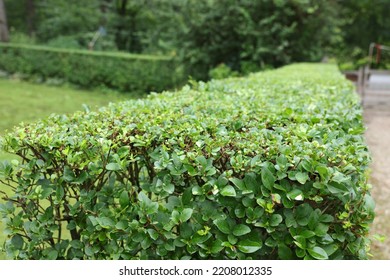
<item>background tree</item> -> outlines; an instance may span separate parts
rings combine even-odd
[[[9,35],[7,21],[5,6],[3,0],[0,0],[0,41],[4,42],[8,42],[9,40]]]
[[[340,62],[347,62],[345,67],[355,68],[367,62],[367,56],[369,44],[373,42],[386,45],[390,45],[390,19],[389,15],[390,5],[390,0],[362,0],[358,1],[350,0],[342,1],[340,13],[341,23],[341,29],[343,40],[337,49],[334,50]],[[390,64],[390,56],[384,53],[381,65],[377,67],[386,67],[386,64]]]
[[[276,67],[298,61],[318,61],[327,55],[334,55],[341,61],[359,60],[367,56],[368,44],[373,41],[384,44],[390,42],[390,17],[386,14],[390,7],[390,0],[194,0],[93,0],[83,1],[71,0],[67,1],[53,0],[3,0],[6,4],[12,41],[16,39],[18,34],[25,34],[39,43],[64,48],[88,48],[88,44],[98,29],[103,27],[107,35],[98,40],[95,49],[106,50],[117,50],[138,53],[167,54],[176,54],[188,68],[188,74],[197,79],[207,79],[209,71],[222,63],[233,71],[244,73],[272,67]]]
[[[35,4],[34,0],[26,0],[26,6],[27,14],[26,16],[27,28],[29,36],[34,36],[35,32]]]

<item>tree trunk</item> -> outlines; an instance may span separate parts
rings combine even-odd
[[[34,0],[28,0],[26,1],[27,11],[27,26],[29,35],[31,38],[34,34],[35,32],[35,19],[34,21],[35,15],[35,5]]]
[[[0,41],[3,42],[8,42],[9,40],[8,26],[7,25],[6,14],[4,2],[3,0],[0,0]]]

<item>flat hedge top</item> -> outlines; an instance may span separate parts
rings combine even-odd
[[[16,129],[2,139],[1,144],[6,151],[15,152],[27,145],[51,150],[66,147],[73,152],[95,146],[107,150],[116,147],[127,146],[144,147],[148,149],[160,149],[183,158],[185,162],[194,162],[199,157],[211,158],[216,161],[228,158],[233,172],[238,176],[244,176],[250,166],[270,161],[275,165],[281,160],[289,171],[287,173],[281,170],[274,171],[276,176],[288,176],[302,184],[308,180],[311,172],[317,172],[328,181],[335,176],[338,181],[346,178],[344,174],[351,170],[362,169],[356,173],[362,175],[367,165],[367,149],[361,136],[364,130],[359,99],[353,91],[353,87],[337,70],[336,65],[316,64],[297,64],[272,71],[250,75],[245,78],[236,78],[200,83],[192,87],[188,86],[177,92],[167,92],[151,95],[148,99],[112,104],[95,112],[80,112],[70,116],[55,115],[43,121]],[[87,155],[79,154],[70,162],[76,165],[80,162],[88,165]],[[326,168],[322,171],[315,170],[322,164]],[[295,170],[301,170],[297,179]]]
[[[245,78],[235,78],[198,84],[194,86],[186,86],[180,91],[152,95],[147,99],[113,104],[96,112],[85,113],[80,112],[70,116],[53,116],[41,122],[17,129],[7,137],[18,135],[24,139],[37,143],[55,145],[72,137],[75,143],[81,143],[85,136],[102,139],[111,139],[114,133],[117,140],[148,144],[155,142],[167,141],[164,146],[168,149],[180,148],[196,153],[209,153],[214,149],[227,148],[232,153],[275,156],[285,149],[294,151],[294,155],[309,155],[334,145],[341,147],[345,144],[342,137],[356,136],[356,141],[362,141],[360,137],[364,129],[361,123],[362,116],[358,98],[353,92],[353,86],[343,78],[334,65],[308,64],[298,64],[285,67],[278,70],[255,74]],[[193,144],[189,139],[196,140]]]
[[[118,58],[127,59],[151,60],[172,60],[172,57],[166,56],[147,55],[141,54],[133,54],[121,52],[116,52],[94,51],[85,50],[71,49],[66,49],[49,47],[45,46],[33,45],[20,44],[10,43],[0,43],[0,48],[3,47],[18,49],[25,49],[30,50],[50,52],[61,53],[73,54],[86,55],[98,56]]]

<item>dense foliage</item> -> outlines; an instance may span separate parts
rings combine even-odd
[[[4,247],[11,258],[19,259],[343,259],[366,259],[368,243],[367,234],[374,215],[374,206],[367,183],[368,152],[363,140],[362,111],[352,85],[343,78],[334,65],[298,64],[241,78],[233,78],[202,83],[193,83],[179,91],[152,95],[147,99],[114,104],[95,112],[82,112],[67,116],[53,115],[47,120],[17,128],[0,140],[1,149],[19,156],[19,160],[0,163],[0,181],[13,190],[9,197],[4,193],[6,203],[0,207],[9,235]]]
[[[42,81],[53,80],[57,83],[66,82],[85,88],[105,87],[114,89],[125,92],[133,92],[160,91],[164,89],[171,88],[180,83],[182,78],[179,68],[173,57],[142,55],[133,55],[125,53],[94,52],[83,50],[75,50],[52,48],[40,46],[33,46],[7,43],[9,44],[0,44],[0,69],[11,74],[18,73],[23,77],[32,80],[38,80]]]
[[[342,9],[340,10],[341,22],[343,27],[342,32],[343,39],[340,43],[338,48],[333,51],[337,56],[340,64],[340,68],[349,70],[356,69],[368,63],[368,51],[370,43],[376,43],[390,46],[390,34],[389,30],[390,22],[390,18],[387,11],[390,9],[390,0],[363,0],[359,1],[349,0],[342,2]],[[390,53],[384,50],[381,54],[380,61],[376,62],[376,52],[374,52],[374,63],[370,66],[373,68],[385,68],[390,69]]]
[[[63,1],[54,0],[26,1],[5,0],[12,41],[31,41],[58,47],[77,48],[87,48],[98,29],[104,30],[94,46],[98,50],[119,50],[133,53],[178,54],[188,69],[188,74],[197,79],[206,79],[210,70],[223,63],[233,70],[245,73],[262,69],[271,68],[298,61],[319,61],[326,56],[337,56],[341,63],[348,63],[355,67],[368,61],[363,60],[367,55],[369,43],[374,42],[385,44],[390,42],[388,9],[390,4],[388,0],[257,0],[90,0],[85,3],[77,0]],[[21,35],[28,34],[29,38]]]

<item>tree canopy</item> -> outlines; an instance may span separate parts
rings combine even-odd
[[[93,48],[101,50],[117,50],[135,53],[176,54],[188,66],[189,74],[195,78],[206,79],[210,69],[222,64],[227,65],[230,69],[244,73],[255,70],[275,67],[298,61],[319,61],[325,56],[337,56],[345,60],[363,58],[370,42],[390,43],[390,19],[386,13],[390,8],[390,0],[213,0],[95,0],[83,1],[71,0],[67,1],[51,0],[4,0],[6,8],[11,40],[29,40],[37,43],[72,48],[87,48],[94,36],[100,36]]]

